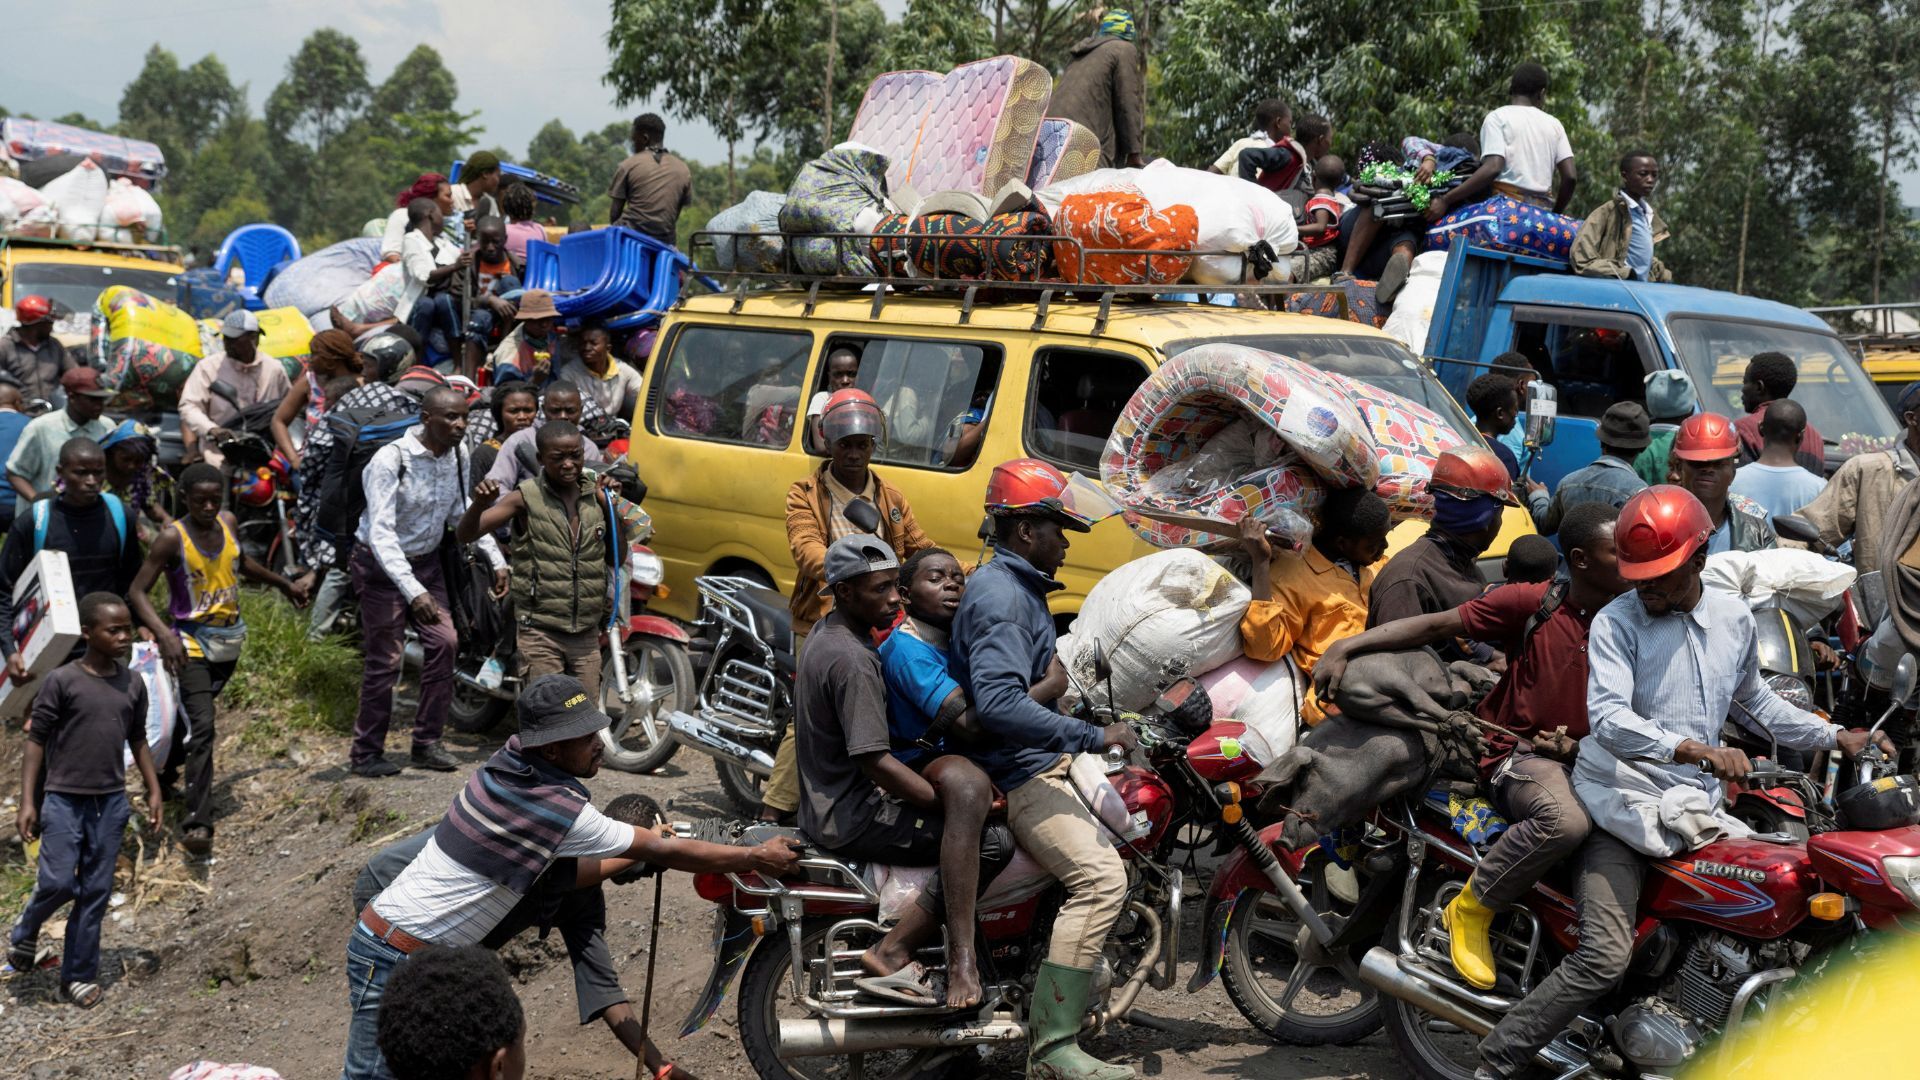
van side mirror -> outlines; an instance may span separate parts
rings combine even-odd
[[[1528,385],[1526,408],[1527,418],[1523,444],[1530,448],[1537,449],[1550,445],[1555,438],[1555,422],[1557,415],[1557,389],[1540,379],[1534,379]]]

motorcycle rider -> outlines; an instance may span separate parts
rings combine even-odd
[[[1435,516],[1428,532],[1387,561],[1375,576],[1367,597],[1367,628],[1403,618],[1451,610],[1484,593],[1487,583],[1476,561],[1499,535],[1504,506],[1517,504],[1505,466],[1489,449],[1464,447],[1443,452],[1437,459],[1429,487],[1435,496]],[[1483,644],[1464,651],[1450,647],[1443,650],[1448,660],[1470,658],[1483,662],[1493,655]]]
[[[1528,738],[1520,743],[1498,732],[1487,732],[1487,755],[1480,763],[1481,778],[1510,826],[1494,843],[1446,914],[1455,969],[1473,986],[1487,990],[1495,985],[1495,968],[1488,933],[1493,915],[1522,899],[1547,871],[1580,848],[1592,825],[1571,788],[1572,745],[1589,733],[1585,706],[1588,630],[1597,611],[1629,588],[1618,569],[1615,545],[1617,510],[1605,502],[1583,502],[1566,513],[1560,528],[1569,574],[1564,581],[1502,585],[1454,610],[1390,622],[1332,645],[1313,672],[1315,688],[1322,700],[1336,692],[1348,662],[1361,654],[1415,649],[1463,637],[1495,643],[1505,649],[1510,664],[1493,691],[1477,706],[1480,716]]]
[[[1787,704],[1766,686],[1757,668],[1754,619],[1741,598],[1704,587],[1701,578],[1715,525],[1705,506],[1684,488],[1661,484],[1636,494],[1623,508],[1614,532],[1620,575],[1634,586],[1596,614],[1589,636],[1587,702],[1591,735],[1582,742],[1574,774],[1574,790],[1596,826],[1581,849],[1577,883],[1579,919],[1577,948],[1480,1043],[1480,1077],[1510,1077],[1527,1070],[1534,1054],[1624,977],[1631,958],[1645,856],[1667,857],[1694,845],[1684,835],[1662,826],[1662,803],[1679,791],[1685,818],[1711,829],[1721,793],[1720,778],[1746,776],[1753,768],[1744,751],[1720,745],[1720,730],[1736,702],[1787,747],[1860,753],[1869,740],[1865,732],[1847,731]],[[1892,749],[1884,734],[1874,736],[1883,751]]]
[[[1125,903],[1126,868],[1110,837],[1068,777],[1072,754],[1116,746],[1131,750],[1137,741],[1124,722],[1096,728],[1031,699],[1028,688],[1045,676],[1055,658],[1055,629],[1045,594],[1063,587],[1055,578],[1070,545],[1063,530],[1085,532],[1114,509],[1095,488],[1077,486],[1055,468],[1035,459],[1015,459],[994,468],[987,487],[986,508],[994,527],[993,558],[973,574],[955,616],[951,640],[951,672],[973,702],[979,724],[992,741],[971,752],[996,786],[1007,793],[1007,820],[1022,848],[1067,887],[1068,898],[1056,915],[1047,957],[1041,964],[1031,1000],[1027,1076],[1057,1080],[1122,1080],[1136,1075],[1130,1067],[1101,1062],[1079,1048],[1077,1041],[1092,990],[1094,965]]]
[[[899,564],[892,550],[876,536],[857,534],[838,539],[827,549],[822,572],[836,602],[799,658],[795,690],[796,759],[805,778],[798,818],[805,833],[842,857],[891,865],[941,867],[941,889],[929,888],[862,962],[872,976],[858,981],[861,988],[888,998],[929,1005],[939,1002],[925,985],[925,968],[911,963],[912,947],[936,927],[940,890],[955,898],[946,904],[949,941],[947,1005],[964,1008],[980,1003],[981,990],[971,948],[976,928],[972,900],[976,883],[991,880],[1012,856],[1012,841],[998,824],[981,833],[992,794],[976,766],[947,754],[917,772],[892,752],[886,679],[872,637],[893,624],[900,609]],[[945,798],[968,804],[948,811]]]
[[[1674,468],[1680,485],[1690,491],[1704,506],[1714,526],[1707,550],[1708,555],[1730,551],[1755,551],[1778,547],[1777,537],[1765,512],[1757,503],[1730,490],[1739,461],[1740,438],[1733,424],[1716,413],[1700,413],[1688,418],[1680,427],[1673,445]]]
[[[820,428],[831,455],[813,474],[791,484],[786,499],[787,537],[798,570],[790,605],[796,652],[815,622],[833,607],[833,594],[824,589],[824,558],[830,544],[837,539],[866,532],[847,519],[844,511],[855,499],[866,499],[880,512],[881,538],[900,561],[934,545],[919,526],[903,494],[868,466],[885,428],[885,418],[875,400],[863,390],[845,389],[833,392],[820,417]],[[777,750],[775,765],[762,794],[762,820],[782,820],[793,814],[801,802],[792,728]]]

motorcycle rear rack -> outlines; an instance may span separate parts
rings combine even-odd
[[[750,884],[735,872],[727,875],[737,892],[747,895],[765,897],[774,903],[786,900],[834,902],[859,902],[878,907],[881,901],[878,893],[862,876],[841,860],[827,855],[809,855],[799,859],[797,869],[801,871],[815,870],[848,882],[850,887],[844,888],[812,883],[794,885],[753,875],[765,884]]]
[[[866,974],[858,962],[863,953],[859,948],[839,948],[843,937],[857,930],[883,935],[888,928],[873,919],[854,917],[835,923],[828,931],[824,944],[828,957],[804,959],[812,987],[819,993],[802,995],[801,1001],[809,1009],[832,1019],[861,1019],[910,1016],[927,1016],[945,1013],[973,1012],[997,1007],[1008,999],[1009,992],[1018,994],[1018,987],[990,983],[983,986],[984,999],[981,1005],[967,1010],[950,1009],[943,1004],[920,1006],[893,1004],[859,1004],[861,992],[852,982]],[[946,950],[944,929],[940,947],[920,949],[922,961],[929,971],[944,971]],[[803,959],[795,957],[796,965]]]
[[[1534,984],[1533,971],[1539,952],[1541,934],[1538,919],[1524,908],[1516,906],[1496,917],[1489,936],[1494,951],[1496,971],[1513,977],[1519,993],[1513,999],[1504,999],[1504,995],[1486,994],[1485,1008],[1502,1000],[1517,1000],[1530,992]],[[1435,971],[1444,972],[1452,969],[1449,932],[1442,926],[1440,912],[1462,891],[1463,883],[1449,882],[1441,886],[1432,905],[1421,913],[1421,926],[1415,938],[1413,955]],[[1403,952],[1403,968],[1408,955]]]

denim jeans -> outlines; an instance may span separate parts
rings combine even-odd
[[[307,636],[309,642],[319,642],[332,632],[336,621],[354,599],[350,577],[347,570],[329,567],[322,575],[311,602],[310,623]]]
[[[36,887],[10,937],[14,945],[36,940],[43,924],[69,900],[74,904],[67,925],[61,975],[62,984],[94,980],[99,971],[101,927],[111,894],[115,864],[131,809],[125,791],[99,795],[75,795],[47,792],[40,812],[41,842]]]
[[[350,1021],[342,1080],[393,1080],[377,1042],[377,1021],[385,983],[394,968],[406,955],[376,937],[357,921],[347,944],[347,969]]]

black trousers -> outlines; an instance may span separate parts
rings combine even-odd
[[[163,782],[171,783],[184,771],[186,813],[183,828],[201,826],[212,829],[211,809],[214,745],[217,735],[215,722],[217,698],[235,671],[238,661],[212,662],[198,658],[189,658],[178,672],[178,683],[191,731],[176,728]]]

